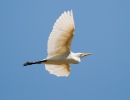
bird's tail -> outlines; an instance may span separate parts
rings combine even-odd
[[[46,59],[44,59],[39,61],[33,62],[27,62],[22,65],[26,66],[34,64],[40,64],[46,62]]]

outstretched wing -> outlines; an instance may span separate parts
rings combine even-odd
[[[45,69],[49,71],[51,75],[52,74],[53,74],[59,77],[62,76],[66,76],[67,77],[70,73],[70,65],[68,64],[55,65],[51,64],[45,64]]]
[[[53,27],[53,29],[49,37],[48,44],[48,57],[50,57],[58,55],[63,55],[70,52],[71,42],[74,35],[74,31],[75,27],[74,25],[73,12],[71,11],[67,11],[69,12],[64,12],[56,21]]]

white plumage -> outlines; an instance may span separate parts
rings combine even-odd
[[[57,65],[53,64],[45,64],[45,66],[46,70],[47,70],[52,74],[56,75],[57,76],[68,76],[70,72],[70,65],[68,64],[61,64]]]
[[[57,76],[68,76],[70,73],[70,64],[75,64],[79,63],[81,58],[85,56],[92,55],[89,53],[74,53],[70,51],[72,39],[74,35],[74,31],[75,27],[74,23],[73,12],[71,11],[67,11],[69,12],[64,12],[56,21],[53,27],[53,29],[49,37],[48,43],[48,47],[47,52],[48,50],[48,54],[47,58],[40,61],[34,62],[27,62],[23,65],[25,66],[35,64],[39,64],[44,63],[45,65],[46,70],[47,70],[52,74],[56,75]]]
[[[71,12],[67,11],[69,12],[64,12],[59,18],[58,20],[57,18],[55,25],[54,23],[53,29],[50,35],[48,42],[48,57],[54,56],[57,55],[62,55],[70,52],[70,48],[72,39],[74,35],[74,22],[72,10]]]

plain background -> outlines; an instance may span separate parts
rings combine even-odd
[[[130,0],[65,0],[0,0],[0,100],[130,100]],[[27,61],[36,61],[47,57],[47,42],[49,35],[56,20],[63,12],[69,10],[73,10],[76,30],[75,31],[75,36],[72,43],[72,48],[71,48],[73,52],[91,52],[93,55],[83,58],[80,64],[75,65],[71,65],[71,72],[69,77],[57,77],[53,75],[49,74],[49,72],[45,70],[44,65],[36,65],[25,67],[23,67],[23,63]]]

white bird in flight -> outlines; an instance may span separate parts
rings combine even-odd
[[[39,61],[33,62],[27,62],[23,65],[25,66],[35,64],[45,64],[45,69],[49,71],[51,75],[52,74],[53,74],[59,77],[60,76],[65,76],[67,77],[70,73],[70,64],[78,64],[81,60],[81,58],[92,54],[90,53],[74,53],[70,51],[72,39],[73,39],[75,27],[74,23],[73,12],[71,11],[67,11],[69,12],[64,12],[56,21],[53,27],[53,29],[49,37],[48,44],[48,54],[47,58]]]

